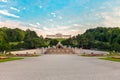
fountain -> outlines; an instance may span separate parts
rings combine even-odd
[[[62,42],[58,42],[58,43],[55,47],[51,48],[48,48],[45,52],[45,54],[75,54],[74,50],[71,48],[64,47],[61,43]]]

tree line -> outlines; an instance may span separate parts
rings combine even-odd
[[[29,49],[33,49],[42,47],[46,47],[50,45],[50,46],[55,45],[59,42],[55,39],[43,38],[42,36],[38,36],[35,31],[30,31],[32,30],[28,29],[25,31],[18,28],[13,29],[5,27],[1,27],[3,28],[0,28],[0,51],[5,51],[3,50],[9,51],[14,50]]]
[[[120,28],[116,27],[117,28],[108,28],[102,27],[99,27],[95,28],[86,30],[86,32],[82,34],[78,34],[77,36],[74,36],[68,39],[65,39],[61,40],[61,42],[63,45],[75,47],[87,49],[100,49],[98,50],[118,51],[120,52]],[[33,31],[29,29],[25,30],[25,31],[18,28],[13,29],[5,27],[1,27],[3,28],[0,28],[0,51],[5,51],[3,50],[9,51],[14,50],[29,49],[33,49],[38,48],[51,46],[56,45],[59,41],[59,39],[57,39],[43,38],[42,36],[38,36],[35,31]]]
[[[108,28],[102,27],[99,27],[95,28],[86,30],[86,32],[82,34],[78,34],[78,35],[63,41],[62,40],[62,44],[69,46],[70,44],[70,46],[82,48],[87,49],[96,49],[103,50],[112,51],[116,51],[120,52],[120,28],[116,27],[117,28]]]

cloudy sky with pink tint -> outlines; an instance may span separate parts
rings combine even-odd
[[[119,27],[120,25],[120,0],[0,0],[0,27],[7,26],[5,27],[15,28],[28,29],[34,30],[40,35],[60,33],[67,34],[75,35],[83,33],[86,29],[93,28],[100,26],[111,27]]]

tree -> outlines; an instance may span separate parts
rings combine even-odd
[[[120,44],[116,43],[113,43],[111,47],[112,49],[112,50],[116,51],[120,51]]]
[[[50,41],[50,46],[57,45],[58,41],[55,39],[54,39]]]
[[[120,28],[116,27],[117,28],[108,28],[102,27],[99,27],[95,28],[86,30],[86,32],[82,34],[78,34],[78,35],[68,39],[64,41],[63,40],[63,44],[67,44],[67,45],[71,44],[69,45],[75,45],[73,44],[76,39],[78,47],[87,48],[97,49],[104,50],[113,50],[120,51],[119,46],[120,48],[119,44],[120,46]]]

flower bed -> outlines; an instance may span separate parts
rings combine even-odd
[[[92,56],[90,57],[95,56],[104,56],[104,54],[82,54],[82,56]]]
[[[88,54],[88,56],[104,56],[104,54]]]
[[[3,59],[8,59],[10,57],[4,56],[0,56],[0,60]]]
[[[120,59],[120,56],[112,56],[112,58],[116,59]]]
[[[33,54],[16,54],[13,56],[25,57],[32,57],[37,56],[39,55]]]

